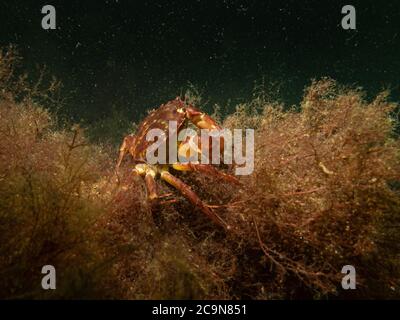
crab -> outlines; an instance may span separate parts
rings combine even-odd
[[[196,127],[201,129],[216,130],[222,130],[222,128],[213,118],[178,97],[162,105],[157,109],[153,111],[141,122],[135,135],[129,135],[125,137],[119,151],[119,156],[116,168],[117,172],[125,156],[129,154],[132,156],[134,167],[132,171],[133,174],[144,177],[148,197],[149,201],[156,201],[160,199],[164,196],[159,194],[156,180],[158,177],[165,182],[179,191],[194,207],[196,207],[215,223],[224,228],[229,230],[230,226],[213,210],[211,205],[205,204],[193,190],[190,186],[174,175],[170,171],[171,166],[174,170],[181,171],[189,171],[201,173],[230,183],[240,185],[239,181],[232,175],[220,171],[214,166],[210,164],[204,164],[189,162],[177,162],[169,164],[149,164],[146,158],[146,152],[151,142],[146,139],[147,133],[152,129],[161,129],[165,134],[165,138],[163,142],[168,149],[169,144],[168,137],[168,127],[169,121],[176,121],[176,125],[177,134],[191,123]],[[188,148],[193,148],[192,142],[189,138],[177,144],[177,152],[179,156],[187,153]],[[200,145],[195,152],[202,153]]]

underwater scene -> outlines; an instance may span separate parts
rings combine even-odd
[[[244,300],[343,299],[400,299],[400,58],[400,1],[328,1],[136,1],[118,0],[96,1],[4,1],[0,2],[0,299]]]

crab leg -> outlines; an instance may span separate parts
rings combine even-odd
[[[231,228],[221,218],[202,202],[202,201],[190,187],[184,183],[184,182],[167,171],[163,171],[161,174],[161,178],[181,192],[191,203],[201,209],[203,213],[209,217],[213,222],[227,229]]]
[[[238,179],[232,175],[224,173],[219,171],[214,167],[210,165],[205,164],[183,163],[177,163],[172,165],[172,166],[175,170],[182,171],[193,171],[200,172],[206,174],[210,176],[216,177],[225,181],[233,184],[240,185],[240,183]]]
[[[135,139],[137,139],[133,136],[129,136],[125,137],[121,146],[119,150],[119,156],[116,168],[117,172],[125,156],[135,144]]]
[[[146,188],[148,192],[148,199],[153,200],[159,197],[157,193],[157,185],[155,180],[156,172],[149,166],[145,164],[141,163],[142,164],[137,164],[133,170],[132,173],[140,176],[144,176],[145,184],[146,184]]]
[[[145,178],[146,187],[148,191],[148,198],[151,200],[158,198],[157,189],[157,185],[155,179],[155,173],[151,171],[150,171],[146,173]]]

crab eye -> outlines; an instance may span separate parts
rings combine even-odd
[[[183,108],[178,108],[177,111],[179,113],[184,113],[184,112]]]

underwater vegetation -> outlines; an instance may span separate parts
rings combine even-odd
[[[178,175],[203,199],[215,205],[217,213],[236,230],[231,233],[215,226],[197,209],[177,194],[179,202],[155,206],[148,202],[143,180],[130,174],[132,168],[126,163],[118,175],[114,170],[118,153],[116,147],[89,140],[80,125],[68,126],[46,108],[54,102],[58,82],[50,82],[47,87],[35,85],[14,72],[18,57],[13,50],[3,50],[0,55],[0,299],[92,299],[212,299],[399,298],[400,282],[400,202],[399,191],[400,169],[400,146],[391,112],[399,107],[388,100],[387,92],[383,92],[368,102],[362,90],[344,87],[330,79],[314,80],[306,90],[301,104],[290,109],[261,95],[246,103],[238,105],[232,114],[218,117],[226,128],[255,128],[255,166],[252,175],[239,177],[245,188],[222,184],[208,177],[184,172]],[[54,265],[57,271],[57,290],[44,291],[41,287],[41,267],[47,264]],[[357,272],[357,289],[344,291],[341,287],[343,265],[354,265]],[[166,193],[175,191],[163,184]]]

